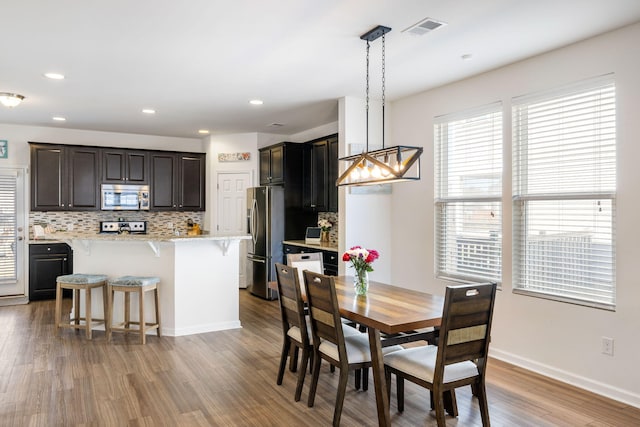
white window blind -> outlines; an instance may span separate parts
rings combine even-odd
[[[615,86],[611,75],[543,94],[513,99],[513,238],[514,291],[570,302],[610,309],[615,308],[615,206],[616,184],[616,127]]]
[[[15,283],[17,278],[16,236],[17,238],[16,223],[16,210],[17,206],[16,197],[17,186],[16,181],[16,176],[9,174],[0,174],[0,284]]]
[[[435,194],[436,274],[440,277],[462,280],[501,282],[502,222],[502,111],[500,102],[478,110],[438,117],[435,123]]]

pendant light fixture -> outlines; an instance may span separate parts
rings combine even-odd
[[[22,95],[13,93],[0,92],[0,103],[6,107],[12,108],[19,105],[24,98],[26,98]]]
[[[385,119],[385,34],[391,31],[391,27],[377,26],[359,37],[367,42],[366,49],[366,142],[365,151],[359,154],[341,158],[339,160],[347,163],[346,169],[336,182],[336,186],[357,186],[399,182],[420,179],[420,163],[419,158],[423,151],[423,147],[401,146],[385,147],[385,137],[384,133]],[[369,56],[370,42],[382,37],[382,148],[374,151],[369,151]]]

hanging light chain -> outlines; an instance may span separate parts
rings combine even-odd
[[[385,76],[385,58],[386,60],[385,53],[385,36],[383,33],[382,38],[382,105],[384,108],[385,102],[385,81],[386,83]]]
[[[370,43],[367,39],[366,56],[366,146],[365,150],[367,153],[369,149],[368,145],[369,139],[369,92],[370,90],[369,85],[370,75],[369,77],[370,59]]]

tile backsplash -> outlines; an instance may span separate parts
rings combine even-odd
[[[29,228],[30,238],[33,238],[33,224],[49,226],[56,231],[71,231],[78,233],[94,234],[99,231],[100,221],[117,221],[119,217],[127,221],[147,221],[147,233],[157,235],[173,235],[177,230],[182,235],[187,233],[187,220],[191,219],[195,223],[203,226],[204,212],[142,212],[82,211],[67,211],[63,212],[50,211],[46,212],[29,212]]]
[[[329,221],[333,225],[329,232],[329,239],[330,243],[337,246],[338,244],[338,212],[318,212],[318,220],[325,219]]]

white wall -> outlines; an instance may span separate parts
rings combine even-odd
[[[638,52],[640,24],[628,27],[459,82],[397,101],[391,111],[391,138],[409,145],[424,146],[422,181],[395,185],[391,198],[392,213],[389,228],[393,228],[391,248],[393,252],[392,281],[396,284],[443,295],[446,282],[434,279],[433,138],[433,117],[502,100],[505,111],[503,225],[503,284],[497,300],[491,346],[491,355],[640,407],[637,360],[640,355],[640,266],[638,262],[640,231],[637,222],[640,200],[637,186],[640,181],[640,119],[640,56]],[[515,96],[557,87],[569,83],[614,72],[617,90],[618,138],[617,261],[617,309],[613,312],[512,294],[511,227],[511,144],[510,99]],[[615,353],[613,357],[601,354],[602,336],[615,338]],[[349,222],[354,217],[348,212]]]

